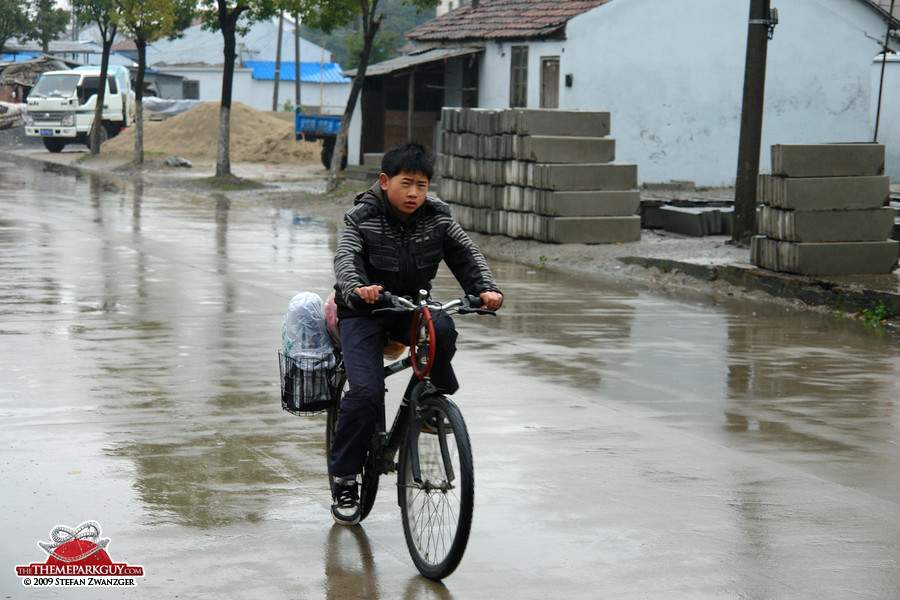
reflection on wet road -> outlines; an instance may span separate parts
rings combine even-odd
[[[145,565],[148,575],[127,597],[480,598],[484,597],[757,598],[884,598],[896,595],[900,552],[900,452],[894,403],[900,356],[896,335],[833,318],[744,301],[649,292],[505,264],[492,265],[507,297],[500,318],[459,318],[460,346],[456,361],[463,387],[457,399],[471,428],[476,464],[476,507],[471,544],[459,570],[441,586],[417,577],[405,549],[391,477],[386,480],[372,516],[356,532],[330,526],[320,418],[294,418],[279,410],[275,353],[280,343],[280,321],[291,295],[308,289],[326,296],[332,283],[331,257],[338,233],[333,226],[264,205],[46,169],[19,163],[0,163],[0,416],[3,420],[2,513],[7,516],[0,587],[9,597],[28,597],[12,566],[44,560],[35,544],[55,525],[99,520],[112,541],[112,558]],[[458,295],[453,279],[444,272],[435,287],[440,299]]]

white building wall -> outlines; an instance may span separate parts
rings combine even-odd
[[[436,8],[436,16],[440,16],[448,12],[457,8],[461,5],[470,1],[471,0],[441,0]]]
[[[317,83],[301,82],[300,97],[301,105],[306,109],[311,109],[319,114],[332,115],[343,115],[346,105],[351,85],[350,83],[330,83],[322,85]],[[274,89],[274,80],[254,80],[252,84],[254,108],[263,99],[267,99],[265,110],[271,110],[272,100]],[[287,101],[293,106],[295,102],[295,86],[293,81],[280,81],[279,86],[278,110],[282,110]]]
[[[539,107],[540,56],[560,56],[560,108],[611,111],[611,136],[616,139],[616,163],[637,163],[640,181],[694,180],[698,185],[733,185],[736,172],[749,4],[719,0],[630,0],[610,2],[569,21],[566,41],[533,43],[529,52],[528,107]],[[761,169],[769,170],[769,146],[779,143],[849,142],[871,139],[870,99],[873,93],[869,69],[885,24],[860,3],[844,0],[778,0],[779,23],[769,44]],[[510,43],[490,43],[484,55],[479,103],[484,107],[509,107]],[[573,74],[573,87],[563,86],[566,73]]]

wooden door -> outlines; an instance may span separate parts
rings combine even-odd
[[[541,57],[541,85],[540,108],[558,108],[559,104],[559,56]]]

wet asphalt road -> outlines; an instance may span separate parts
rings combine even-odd
[[[471,540],[460,568],[441,585],[419,578],[406,551],[391,477],[385,480],[373,513],[360,529],[331,526],[322,442],[324,418],[296,418],[279,410],[277,356],[282,316],[294,292],[329,292],[336,230],[292,212],[13,163],[0,163],[0,510],[6,527],[0,546],[0,598],[403,598],[880,599],[900,597],[900,452],[896,403],[900,347],[895,333],[775,306],[615,287],[506,264],[492,265],[508,299],[500,317],[458,318],[461,337],[456,363],[462,387],[456,398],[470,426],[476,466],[476,508]],[[58,523],[73,527],[89,519],[101,523],[112,560],[145,567],[146,575],[133,590],[25,588],[13,568],[47,558],[38,545]],[[452,279],[443,274],[435,295],[445,300],[458,294]]]

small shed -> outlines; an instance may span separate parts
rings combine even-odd
[[[365,153],[379,153],[410,138],[430,146],[435,144],[435,128],[440,118],[441,107],[448,105],[467,107],[478,106],[478,55],[483,50],[478,47],[458,48],[437,48],[416,52],[371,65],[367,69],[361,97],[362,114],[361,137],[356,144],[352,139],[349,148],[360,148],[358,157],[350,155],[352,164],[357,164]],[[354,77],[356,69],[344,72],[349,77]]]

